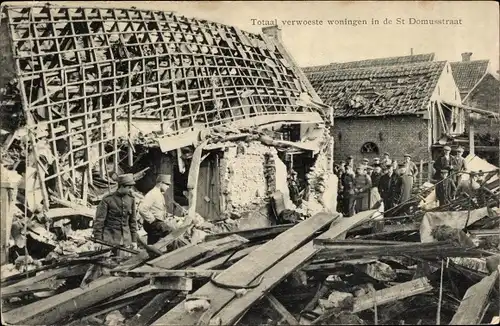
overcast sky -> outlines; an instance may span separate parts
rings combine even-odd
[[[325,2],[304,1],[290,2],[286,1],[266,2],[232,2],[228,1],[212,2],[175,2],[135,1],[127,2],[111,1],[61,2],[56,4],[109,7],[127,7],[134,6],[138,8],[173,11],[186,16],[200,18],[235,26],[250,32],[260,32],[261,28],[254,19],[263,20],[277,20],[280,26],[283,20],[323,20],[323,26],[282,26],[283,42],[300,66],[304,66],[404,55],[409,55],[412,47],[415,54],[434,52],[437,60],[460,61],[462,52],[473,52],[472,59],[490,59],[494,71],[498,70],[499,62],[499,8],[495,1],[456,1],[444,2],[437,1],[365,2],[359,1]],[[410,18],[419,19],[461,19],[461,25],[408,25]],[[327,20],[364,19],[371,23],[372,18],[379,19],[380,25],[362,25],[358,26],[338,25],[328,25]],[[396,25],[397,18],[405,19],[406,25]],[[393,21],[392,25],[383,24],[385,17]]]

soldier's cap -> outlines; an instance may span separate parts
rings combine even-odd
[[[385,165],[386,168],[392,167],[394,165],[391,163],[387,162]]]
[[[370,165],[366,166],[366,169],[369,170],[373,170],[374,169],[373,166],[368,166]]]
[[[156,182],[159,183],[164,183],[168,185],[171,185],[172,183],[172,176],[169,174],[159,174],[157,177]]]
[[[353,156],[348,156],[347,159],[349,160],[353,159]]]
[[[413,157],[409,154],[404,154],[404,157],[408,157],[410,158]]]
[[[380,162],[380,158],[377,157],[373,159],[373,162]]]
[[[135,182],[133,174],[123,174],[119,176],[117,181],[120,186],[134,186],[135,184]]]
[[[464,152],[464,148],[462,146],[458,146],[457,149],[457,151]]]
[[[365,162],[369,162],[369,159],[365,158],[364,157],[362,161]]]
[[[399,162],[398,165],[400,167],[404,167],[406,164],[403,162]]]
[[[451,151],[451,147],[449,146],[445,146],[444,145],[443,150],[447,151]]]
[[[356,169],[360,169],[364,170],[366,167],[365,166],[360,164],[361,165],[357,165]]]
[[[385,155],[389,156],[391,155],[387,152],[384,152],[383,155]]]
[[[381,167],[381,164],[379,163],[375,163],[371,165],[374,167]]]

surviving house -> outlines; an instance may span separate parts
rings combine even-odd
[[[20,148],[21,156],[8,159],[30,161],[25,165],[35,173],[41,199],[47,208],[52,201],[95,202],[117,187],[113,177],[122,173],[136,173],[138,190],[145,192],[152,188],[157,173],[171,173],[174,180],[170,195],[185,209],[193,210],[212,220],[218,220],[230,207],[261,201],[280,183],[286,189],[287,168],[282,161],[293,163],[292,157],[302,155],[314,165],[313,156],[329,146],[323,113],[326,108],[281,42],[279,30],[267,27],[262,34],[251,34],[237,28],[203,20],[188,18],[169,12],[123,9],[68,7],[35,4],[27,6],[4,6],[1,23],[3,35],[10,42],[2,42],[2,64],[15,69],[15,79],[10,81],[4,91],[2,111],[16,111],[25,119],[16,126],[2,126],[8,136],[2,140],[4,153]],[[23,143],[26,139],[35,146],[29,148],[29,155],[23,155]],[[265,170],[272,162],[276,162],[274,171]],[[240,165],[230,166],[238,155]],[[279,171],[280,178],[270,174]],[[300,173],[304,179],[308,171]]]
[[[364,157],[371,158],[379,156],[384,152],[389,152],[393,158],[400,160],[405,153],[410,153],[416,161],[421,160],[427,161],[434,145],[445,135],[458,135],[464,133],[464,110],[449,104],[461,104],[460,92],[455,83],[449,63],[445,61],[435,62],[433,53],[409,56],[360,61],[305,68],[307,76],[323,101],[334,108],[335,160],[341,160],[351,154],[357,161]]]

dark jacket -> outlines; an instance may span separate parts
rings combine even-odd
[[[379,184],[379,191],[382,198],[386,204],[388,203],[390,207],[384,207],[387,209],[399,204],[402,196],[402,178],[397,174],[393,172],[391,176],[387,173],[381,176]]]
[[[378,187],[380,182],[380,180],[383,174],[381,173],[383,172],[378,173],[374,171],[373,173],[372,171],[371,177],[372,183],[372,187]]]
[[[346,173],[345,173],[342,180],[343,190],[344,195],[354,195],[354,176],[350,174]]]
[[[455,157],[451,155],[450,155],[448,160],[444,155],[442,155],[434,162],[433,167],[435,171],[434,179],[440,179],[441,175],[440,171],[444,168],[448,168],[453,170],[454,171],[456,171],[457,165],[457,161]],[[450,170],[450,175],[452,172],[452,170],[451,172]]]
[[[136,241],[137,237],[136,205],[134,197],[128,194],[126,195],[121,195],[116,192],[103,198],[97,208],[96,216],[93,227],[94,231],[94,237],[116,245],[119,245],[122,239],[124,245],[128,245]]]
[[[448,204],[454,199],[456,191],[456,186],[453,180],[449,178],[447,178],[436,185],[436,197],[439,202],[439,205],[442,206]]]

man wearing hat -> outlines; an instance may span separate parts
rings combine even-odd
[[[386,170],[385,167],[386,169],[387,164],[392,164],[392,159],[391,161],[390,156],[388,152],[384,152],[383,154],[383,158],[382,158],[381,162],[380,162],[383,169]]]
[[[133,174],[124,174],[117,177],[118,187],[117,191],[103,198],[99,204],[96,211],[96,216],[93,227],[93,234],[94,238],[102,240],[114,245],[130,246],[137,249],[137,233],[136,204],[131,192],[135,183]]]
[[[443,151],[443,155],[441,156],[434,162],[433,167],[435,169],[435,173],[433,179],[437,180],[441,179],[440,175],[440,171],[446,168],[451,173],[456,167],[457,163],[455,157],[454,157],[450,155],[452,149],[448,146],[444,146]]]
[[[350,165],[351,167],[354,171],[354,160],[353,156],[348,156],[346,160],[346,168],[348,164],[349,167]]]
[[[379,191],[384,203],[384,208],[386,211],[396,206],[400,203],[402,194],[402,180],[400,176],[394,171],[393,163],[391,161],[390,163],[386,163],[385,167],[386,173],[381,176],[379,184]]]
[[[411,161],[411,154],[404,154],[404,159],[402,163],[404,169],[400,169],[400,174],[402,178],[403,186],[403,192],[401,202],[405,202],[410,199],[413,186],[415,178],[418,174],[418,169],[414,162]]]
[[[175,224],[167,218],[167,205],[165,197],[167,191],[172,182],[171,175],[163,174],[159,174],[156,180],[156,184],[145,196],[139,206],[139,215],[143,220],[143,226],[148,235],[147,243],[150,245],[154,244],[171,232],[175,229]]]
[[[465,173],[467,169],[466,164],[464,156],[463,158],[464,148],[460,145],[457,149],[457,155],[455,156],[456,162],[456,166],[455,170],[456,174],[454,179],[456,184],[458,185],[461,179],[463,171]]]
[[[448,168],[443,168],[440,172],[441,179],[436,185],[436,190],[435,188],[436,196],[440,206],[446,205],[450,203],[454,199],[456,191],[456,186],[454,182],[451,178],[448,178],[449,173],[450,169]]]
[[[380,158],[377,157],[373,159],[373,161],[372,165],[374,165],[379,164],[380,166]]]
[[[359,164],[356,170],[356,174],[354,180],[354,188],[356,196],[356,212],[366,211],[370,209],[370,191],[372,187],[372,183],[371,179],[368,175],[366,170],[366,166],[362,164]]]

